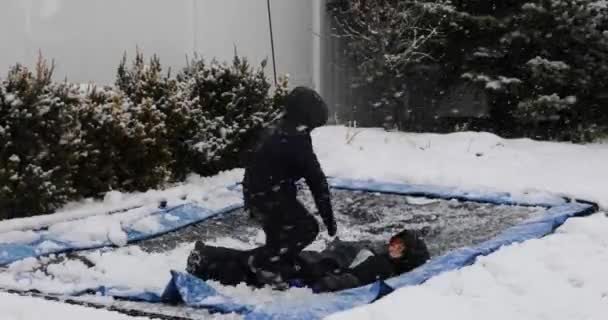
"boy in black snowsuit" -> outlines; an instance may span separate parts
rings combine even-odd
[[[260,222],[266,236],[265,246],[255,251],[249,262],[251,269],[262,283],[277,285],[282,285],[293,269],[295,259],[304,248],[314,241],[320,230],[317,221],[297,199],[297,191],[296,182],[303,178],[312,192],[318,212],[324,223],[330,236],[335,236],[337,229],[331,203],[328,183],[314,152],[310,134],[313,129],[326,123],[328,116],[327,106],[315,91],[304,87],[299,87],[292,90],[284,100],[285,112],[284,117],[278,125],[266,132],[249,158],[243,182],[243,193],[246,208],[254,218]]]
[[[337,240],[329,244],[323,253],[303,252],[300,258],[306,274],[302,274],[302,280],[316,292],[336,291],[360,286],[397,276],[410,271],[424,264],[431,257],[426,245],[415,231],[405,229],[392,237],[388,244],[384,241],[378,242],[363,241],[353,242],[344,242]]]
[[[406,273],[424,264],[430,257],[427,247],[416,231],[406,229],[391,237],[390,241],[343,241],[336,239],[327,245],[326,249],[321,252],[309,251],[302,251],[296,259],[296,263],[300,268],[295,270],[284,279],[290,286],[307,287],[312,288],[316,292],[323,292],[334,291],[356,287],[368,284]],[[259,251],[266,249],[262,247],[249,250],[242,250],[206,245],[198,240],[188,259],[186,271],[204,280],[214,280],[226,285],[234,286],[243,283],[253,286],[260,287],[268,284],[259,281],[257,276],[249,266],[248,259]]]

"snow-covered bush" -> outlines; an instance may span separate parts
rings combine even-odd
[[[463,53],[465,63],[460,65],[459,72],[488,74],[492,78],[505,77],[521,80],[511,86],[506,86],[501,90],[491,92],[494,118],[500,133],[507,135],[531,134],[541,138],[580,140],[580,127],[606,127],[608,123],[608,111],[603,107],[607,102],[605,89],[608,83],[608,8],[602,3],[592,0],[554,0],[550,1],[528,0],[496,4],[488,2],[485,7],[473,9],[469,5],[478,1],[462,1],[455,7],[464,14],[458,17],[457,25],[463,26],[465,32],[450,34],[460,40],[452,44]],[[495,22],[491,34],[499,36],[487,37],[485,32],[480,32],[478,21],[482,16]],[[493,52],[492,55],[481,57],[470,53],[483,51]],[[532,133],[529,128],[538,128],[537,132]],[[462,61],[458,54],[453,61]],[[588,140],[592,135],[585,135]]]
[[[549,95],[537,96],[533,99],[524,100],[519,103],[517,108],[514,113],[516,117],[527,119],[534,119],[537,121],[558,121],[562,117],[566,116],[565,112],[567,112],[572,106],[576,104],[576,99],[574,96],[570,96],[563,98],[554,93],[555,94]]]
[[[355,71],[352,75],[350,86],[360,93],[366,92],[362,106],[387,115],[385,125],[403,129],[402,114],[410,110],[403,110],[408,75],[412,72],[412,67],[433,59],[429,54],[429,46],[440,37],[438,25],[443,18],[436,14],[430,14],[426,11],[442,12],[450,8],[437,3],[429,3],[423,8],[409,1],[375,0],[335,0],[328,2],[328,12],[336,23],[331,35],[345,46],[343,52]]]
[[[191,168],[194,172],[205,175],[241,165],[241,155],[246,146],[251,143],[250,139],[257,136],[256,132],[266,126],[279,115],[281,108],[281,100],[287,92],[286,82],[282,81],[271,93],[271,86],[263,71],[265,61],[260,68],[252,68],[246,60],[236,56],[230,65],[213,61],[209,63],[198,57],[191,60],[189,64],[177,77],[180,95],[179,104],[183,109],[188,109],[195,126],[189,127],[193,132],[188,132],[186,141],[190,156]]]
[[[76,85],[65,82],[58,83],[51,81],[53,68],[41,58],[34,73],[20,65],[13,67],[6,78],[0,82],[0,219],[46,213],[50,212],[68,201],[86,197],[99,197],[109,190],[140,191],[161,187],[168,182],[184,179],[189,173],[210,174],[241,165],[239,155],[256,135],[256,131],[263,128],[279,114],[282,99],[286,93],[286,81],[273,90],[261,68],[254,69],[243,59],[236,57],[231,64],[207,63],[197,57],[175,77],[163,73],[159,59],[154,57],[147,62],[139,51],[132,63],[128,64],[125,57],[120,65],[115,86]]]
[[[170,166],[172,162],[170,150],[168,146],[163,113],[158,110],[149,99],[145,98],[138,104],[134,104],[123,92],[110,88],[91,88],[83,95],[83,102],[79,110],[79,118],[82,123],[83,155],[78,170],[77,188],[80,196],[97,196],[109,190],[140,191],[158,187],[169,181],[171,177]]]
[[[99,88],[92,86],[82,87],[81,98],[81,105],[78,111],[78,118],[81,124],[82,136],[81,155],[75,179],[75,187],[80,195],[84,197],[93,197],[98,196],[109,190],[120,190],[120,176],[125,177],[129,168],[122,164],[123,150],[128,139],[127,126],[129,115],[127,111],[123,106],[124,97],[121,92],[109,87]],[[126,172],[122,174],[118,174],[121,169]]]
[[[175,112],[172,98],[175,94],[176,88],[175,82],[168,74],[164,76],[159,58],[154,56],[146,64],[142,52],[137,52],[136,57],[129,67],[125,55],[118,69],[116,84],[117,89],[123,93],[120,100],[111,103],[119,103],[122,108],[127,111],[126,128],[127,139],[121,149],[122,153],[122,163],[126,169],[118,171],[121,190],[145,190],[159,186],[169,181],[172,177],[172,167],[174,162],[172,158],[171,137],[172,132],[168,129],[166,121],[167,115]]]
[[[117,87],[124,92],[132,104],[141,106],[162,113],[164,128],[157,128],[158,133],[162,130],[164,134],[156,139],[156,143],[163,142],[156,145],[157,158],[162,159],[160,152],[170,152],[171,169],[174,179],[182,179],[191,172],[207,175],[240,165],[239,153],[248,142],[247,138],[256,136],[255,131],[263,127],[276,116],[280,106],[280,98],[286,93],[286,83],[282,82],[273,92],[264,72],[265,63],[259,68],[253,69],[246,60],[236,56],[231,64],[212,61],[207,64],[203,58],[195,57],[173,79],[169,74],[163,75],[161,65],[157,57],[153,57],[147,65],[139,52],[131,67],[127,69],[124,58],[118,72]]]
[[[0,82],[0,218],[18,217],[50,212],[76,195],[76,191],[73,186],[73,181],[80,155],[81,139],[77,110],[80,100],[77,88],[66,83],[55,83],[51,81],[53,67],[40,57],[34,73],[20,64],[11,68],[6,79]]]
[[[461,81],[471,81],[488,92],[492,127],[486,128],[507,136],[518,136],[528,132],[530,127],[539,128],[534,137],[577,140],[579,128],[587,126],[608,127],[608,111],[605,107],[608,101],[608,8],[606,1],[590,0],[525,0],[491,1],[467,0],[456,1],[438,0],[403,1],[376,0],[372,1],[332,1],[350,10],[330,8],[330,13],[350,31],[337,34],[349,43],[349,47],[363,47],[376,41],[375,48],[362,49],[359,53],[345,53],[361,66],[395,56],[385,54],[386,49],[399,48],[410,54],[418,52],[418,57],[427,57],[426,61],[409,59],[415,64],[432,62],[441,69],[438,93]],[[401,78],[408,79],[391,70],[399,65],[384,63],[359,72],[358,77],[376,73],[391,78],[377,82],[375,77],[368,77],[378,100],[388,97],[394,90],[382,83],[404,83]],[[420,17],[409,30],[422,39],[417,41],[402,30],[408,29],[408,24],[380,22],[400,20],[381,18],[394,17]],[[434,37],[424,37],[432,29]],[[356,11],[360,7],[368,9]]]

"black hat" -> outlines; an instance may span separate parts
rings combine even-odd
[[[421,241],[418,236],[417,232],[412,230],[405,229],[391,237],[390,241],[391,243],[395,241],[399,240],[404,244],[406,248],[414,248],[420,246]]]
[[[417,231],[405,229],[390,238],[390,243],[397,241],[401,241],[405,246],[405,251],[401,258],[397,258],[399,273],[406,272],[419,266],[425,263],[430,257],[428,249],[425,243]]]
[[[317,127],[322,126],[327,123],[328,115],[328,107],[321,97],[315,90],[305,87],[296,87],[285,97],[285,119],[290,123],[297,126],[302,125],[307,127],[311,130]]]

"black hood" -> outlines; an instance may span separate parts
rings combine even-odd
[[[290,124],[296,126],[305,126],[310,130],[324,125],[327,123],[328,115],[328,107],[319,94],[315,91],[306,87],[295,87],[287,96],[284,101],[285,109],[285,120]]]

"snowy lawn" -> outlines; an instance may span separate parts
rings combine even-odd
[[[378,129],[352,129],[341,127],[326,127],[313,132],[315,149],[326,172],[330,176],[461,187],[470,190],[511,192],[517,195],[531,192],[548,191],[598,202],[604,208],[608,207],[608,190],[604,187],[608,179],[608,144],[575,145],[566,143],[537,142],[527,139],[507,140],[485,133],[426,134],[388,133]],[[572,219],[555,235],[506,248],[468,268],[442,275],[421,286],[402,289],[375,304],[336,316],[341,319],[384,318],[379,312],[388,312],[385,318],[407,315],[432,319],[449,315],[458,319],[516,318],[521,319],[561,319],[554,315],[560,314],[566,319],[595,319],[606,312],[606,292],[599,289],[608,287],[600,272],[607,264],[608,220],[602,213],[589,218]],[[154,219],[148,216],[159,200],[166,199],[171,205],[190,200],[215,209],[234,200],[234,195],[221,191],[222,187],[239,181],[243,170],[235,170],[209,178],[192,177],[188,182],[166,190],[135,194],[112,193],[104,201],[72,203],[56,215],[0,222],[0,242],[26,241],[34,237],[28,229],[49,226],[49,230],[73,240],[90,241],[109,240],[118,245],[124,244],[121,226],[139,225],[144,229],[154,228]],[[185,244],[173,251],[160,254],[145,254],[132,247],[119,249],[112,252],[88,254],[88,258],[99,263],[97,273],[91,273],[83,263],[75,262],[70,266],[42,271],[37,287],[50,291],[62,292],[70,288],[58,288],[55,281],[44,282],[48,274],[66,280],[77,275],[71,289],[85,288],[88,281],[123,280],[157,290],[166,283],[165,269],[183,269],[191,244]],[[152,266],[152,259],[158,266],[158,276],[152,283],[149,276],[155,269],[144,275],[109,267],[113,265]],[[12,286],[27,288],[32,284],[15,282],[9,273],[0,274],[1,281]],[[34,259],[15,263],[14,270],[31,271],[37,263]],[[136,210],[108,216],[104,212],[134,206],[144,206]],[[298,298],[303,298],[308,294],[302,291]],[[565,313],[566,301],[572,301]]]
[[[554,192],[597,202],[604,208],[608,208],[608,144],[598,144],[578,145],[567,143],[539,142],[528,139],[505,140],[493,134],[467,132],[448,134],[387,133],[380,129],[350,129],[342,127],[325,127],[313,133],[315,149],[327,174],[332,176],[367,179],[372,178],[382,181],[390,181],[449,186],[459,186],[466,189],[475,189],[504,191],[516,194],[537,190]]]
[[[143,320],[149,318],[137,317],[132,317],[114,312],[94,309],[66,304],[58,302],[47,301],[43,299],[24,297],[4,293],[0,293],[0,318],[3,320],[25,320],[58,319],[66,320],[75,319],[100,320],[124,320],[128,319],[133,320],[139,319]]]

